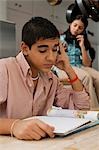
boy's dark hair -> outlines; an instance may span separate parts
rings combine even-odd
[[[31,46],[35,43],[36,43],[37,40],[42,39],[54,38],[52,39],[57,38],[59,38],[60,37],[59,32],[53,23],[46,19],[41,17],[32,17],[28,22],[27,21],[23,27],[22,32],[22,41],[24,41],[29,47],[31,50]]]

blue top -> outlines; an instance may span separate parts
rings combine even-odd
[[[82,65],[82,54],[80,48],[75,47],[75,41],[74,39],[73,44],[69,43],[71,44],[68,44],[67,49],[67,53],[69,57],[70,63],[73,67],[74,66],[81,67]],[[61,41],[66,43],[65,38],[64,40],[65,36],[66,35],[61,35],[60,38]]]

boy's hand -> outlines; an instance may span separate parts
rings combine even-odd
[[[56,65],[59,69],[66,71],[66,68],[69,67],[70,67],[69,57],[68,56],[66,52],[66,48],[67,49],[65,44],[64,46],[64,44],[60,42],[60,52],[57,56]]]
[[[25,120],[21,120],[16,123],[13,128],[13,134],[16,138],[20,139],[29,140],[40,140],[42,138],[46,137],[48,135],[50,137],[54,137],[54,132],[53,134],[54,128],[55,127],[50,126],[47,124],[43,122],[38,119],[37,119],[33,118],[35,119]]]

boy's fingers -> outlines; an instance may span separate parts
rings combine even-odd
[[[38,124],[41,129],[51,137],[54,137],[55,136],[53,132],[54,131],[54,127],[51,126],[41,121],[39,124]]]
[[[62,44],[62,42],[60,42],[60,51],[62,54],[66,54],[65,53],[67,49],[66,44],[64,44],[66,45]]]

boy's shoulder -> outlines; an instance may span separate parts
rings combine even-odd
[[[14,57],[7,57],[5,58],[0,58],[0,63],[5,63],[9,61],[13,61],[12,60],[16,58]]]
[[[15,61],[15,57],[9,57],[5,58],[1,58],[0,61],[0,68],[3,67],[1,68],[5,67],[8,68],[6,67],[13,65]]]

